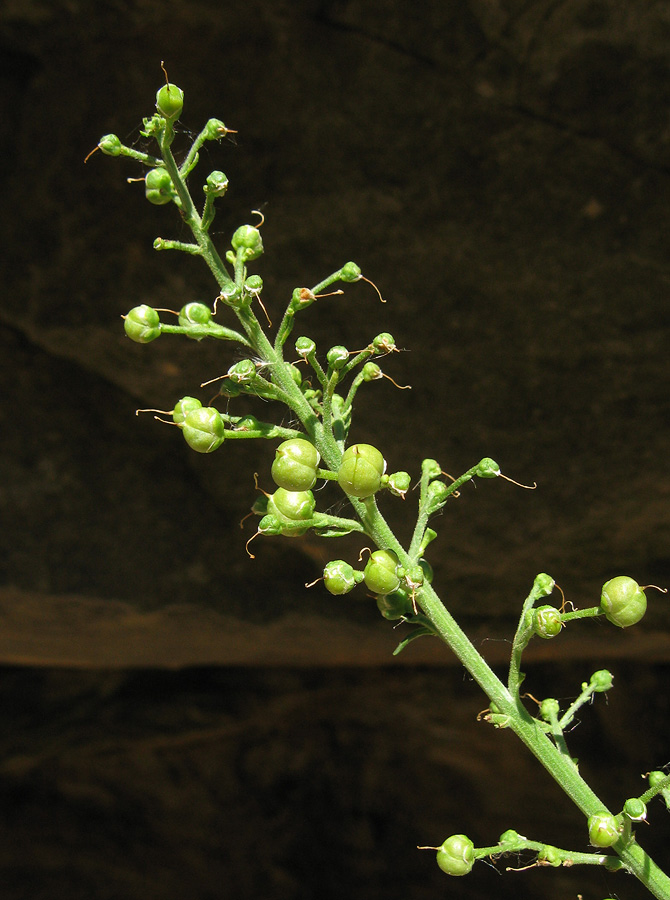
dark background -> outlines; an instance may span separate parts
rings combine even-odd
[[[4,898],[59,898],[383,898],[645,896],[632,879],[579,869],[501,875],[481,863],[467,880],[449,880],[415,847],[463,830],[484,847],[510,826],[532,838],[585,849],[581,817],[510,736],[474,721],[486,701],[446,650],[426,639],[392,658],[398,636],[364,597],[331,598],[320,586],[304,591],[330,557],[356,558],[358,542],[257,540],[253,562],[243,549],[254,525],[238,526],[256,495],[252,473],[268,488],[272,446],[240,441],[203,458],[137,407],[165,408],[227,369],[235,357],[229,348],[168,338],[142,348],[123,337],[120,315],[139,303],[176,308],[193,299],[212,303],[217,289],[198,260],[151,250],[154,236],[187,239],[175,210],[146,204],[135,163],[87,154],[107,131],[134,145],[163,78],[160,61],[185,92],[182,145],[214,115],[239,133],[206,149],[191,184],[222,168],[232,183],[215,224],[222,249],[235,227],[264,209],[264,302],[276,322],[294,286],[312,285],[352,258],[379,287],[387,305],[363,282],[310,308],[300,324],[323,351],[335,343],[357,348],[387,329],[405,351],[384,362],[384,369],[411,392],[378,382],[361,392],[351,439],[377,443],[393,469],[418,473],[422,456],[433,456],[454,476],[490,455],[510,477],[539,487],[529,493],[498,479],[464,491],[435,524],[440,536],[430,548],[438,591],[491,662],[504,666],[520,605],[538,571],[548,571],[576,606],[595,605],[604,580],[624,572],[645,584],[670,585],[668,289],[670,282],[670,14],[664,4],[542,0],[445,2],[121,2],[6,0],[0,21],[0,150],[3,174],[1,344],[0,553],[1,864]],[[590,620],[527,652],[528,689],[536,696],[574,697],[593,670],[609,665],[615,689],[585,711],[569,745],[596,788],[614,808],[643,789],[640,774],[668,761],[668,600],[653,591],[644,623],[626,633]],[[667,857],[668,824],[658,802],[642,842]],[[383,509],[404,535],[411,524],[413,502],[387,499]],[[231,412],[273,413],[240,403]]]

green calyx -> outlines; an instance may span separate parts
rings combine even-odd
[[[187,396],[182,398],[176,403],[172,413],[172,418],[174,423],[182,425],[188,413],[194,410],[203,408],[201,401],[193,397]]]
[[[205,454],[210,453],[219,448],[224,440],[224,422],[218,410],[213,407],[192,408],[184,417],[181,427],[184,438],[189,446],[197,452]]]
[[[180,88],[173,84],[168,83],[160,88],[156,95],[156,108],[159,114],[169,121],[178,119],[183,109],[184,93]]]
[[[475,864],[474,843],[464,834],[455,834],[446,839],[437,851],[436,857],[437,863],[441,870],[450,876],[463,876],[469,874]]]
[[[338,482],[343,491],[349,496],[364,499],[371,496],[379,490],[386,465],[385,461],[380,451],[372,445],[366,444],[353,444],[345,450],[338,473]]]
[[[644,616],[647,606],[647,600],[644,591],[637,582],[627,576],[618,576],[605,583],[602,589],[600,606],[606,617],[613,624],[622,628],[628,627],[639,622]]]
[[[271,474],[272,478],[278,486],[292,491],[309,490],[313,487],[317,479],[317,471],[320,460],[320,455],[315,446],[305,439],[296,438],[282,442],[275,451],[275,459],[272,465]]]
[[[405,589],[401,587],[399,589],[387,594],[378,594],[376,600],[377,606],[382,616],[389,621],[395,621],[403,619],[411,615],[413,611],[412,603],[410,593]]]
[[[130,310],[128,314],[124,317],[124,329],[127,336],[135,342],[143,344],[149,343],[159,337],[161,333],[160,317],[156,310],[146,305],[141,305]]]

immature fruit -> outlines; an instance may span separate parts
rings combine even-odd
[[[193,409],[187,413],[181,426],[184,438],[191,448],[201,453],[209,453],[219,448],[224,440],[224,423],[219,411],[212,407],[202,407]]]
[[[154,205],[164,205],[170,202],[175,195],[174,186],[168,172],[163,167],[157,167],[149,171],[145,177],[145,194],[147,199]]]
[[[562,628],[561,612],[557,608],[547,605],[534,609],[532,615],[532,625],[534,633],[538,636],[544,639],[550,639],[558,635]]]
[[[226,193],[228,186],[228,178],[221,170],[214,170],[207,176],[205,188],[204,187],[205,192],[216,197],[221,197]]]
[[[400,584],[400,579],[397,573],[399,562],[397,555],[391,550],[377,550],[372,553],[364,569],[364,581],[369,590],[376,594],[386,595],[398,590]]]
[[[475,861],[474,852],[474,843],[465,835],[456,833],[445,840],[437,852],[437,864],[445,873],[454,876],[462,876],[468,874],[472,869]]]
[[[272,478],[278,486],[290,491],[310,490],[316,482],[320,455],[315,446],[305,439],[296,438],[285,441],[278,446],[275,452],[275,459],[272,465],[271,472]]]
[[[311,527],[305,523],[313,518],[316,504],[312,491],[289,491],[280,487],[268,498],[267,509],[267,514],[277,519],[282,525],[281,533],[286,536],[292,537],[304,534]]]
[[[188,413],[194,410],[202,408],[202,404],[201,401],[193,397],[187,396],[182,398],[176,403],[172,413],[173,422],[177,424],[182,424],[184,421]]]
[[[380,489],[382,476],[385,470],[386,464],[381,452],[373,446],[368,444],[353,444],[345,450],[338,473],[338,482],[346,495],[364,499],[371,496]]]
[[[182,112],[184,93],[180,88],[173,84],[166,84],[159,89],[156,96],[156,108],[160,115],[169,120],[177,119]]]
[[[324,583],[327,590],[334,595],[342,595],[351,591],[355,585],[361,581],[363,576],[361,572],[354,570],[350,564],[343,560],[335,560],[330,562],[325,566],[323,574]]]
[[[100,139],[98,146],[103,153],[110,156],[117,157],[121,154],[122,146],[121,142],[117,135],[113,134],[107,134]]]
[[[183,327],[208,325],[212,317],[212,312],[210,308],[204,304],[197,302],[192,302],[186,304],[180,311],[178,319],[179,325]],[[202,340],[202,335],[186,335],[194,340]]]
[[[255,259],[263,253],[263,242],[258,228],[250,225],[241,225],[234,233],[231,242],[233,248],[237,254],[241,254],[242,260],[249,261]]]
[[[647,600],[643,589],[631,578],[627,576],[617,576],[606,583],[602,589],[600,606],[608,620],[619,627],[625,628],[637,623],[643,618],[647,607]]]
[[[377,594],[377,606],[382,616],[389,621],[395,621],[404,618],[412,613],[412,603],[408,592],[402,588],[388,594]]]
[[[146,305],[141,305],[130,310],[128,314],[124,317],[124,329],[127,336],[132,340],[138,343],[148,343],[156,339],[161,333],[159,313],[154,309]]]
[[[590,843],[594,846],[604,848],[611,846],[617,842],[623,830],[622,824],[618,821],[616,817],[606,812],[602,812],[589,817],[588,822],[588,830]]]

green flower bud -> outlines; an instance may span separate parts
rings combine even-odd
[[[166,84],[161,87],[157,93],[156,98],[156,106],[158,113],[168,120],[177,119],[182,112],[184,93],[180,88],[173,84]]]
[[[387,486],[390,492],[394,495],[404,499],[406,494],[409,489],[411,482],[410,474],[404,471],[399,471],[388,476]]]
[[[552,717],[560,715],[560,706],[557,700],[553,698],[546,698],[541,702],[539,710],[541,718],[545,721],[550,722]]]
[[[231,240],[231,244],[236,253],[241,256],[244,261],[249,261],[258,258],[263,252],[263,245],[260,231],[256,227],[249,225],[242,225],[235,231]]]
[[[381,478],[384,473],[386,464],[380,450],[368,444],[353,444],[345,450],[338,473],[338,482],[346,495],[364,499],[372,495],[381,488]]]
[[[323,575],[325,587],[331,594],[338,595],[342,595],[351,591],[355,585],[361,582],[363,578],[363,573],[354,569],[350,564],[342,560],[335,560],[328,563],[324,569]]]
[[[349,360],[349,352],[345,346],[335,346],[328,351],[326,355],[328,366],[332,369],[337,371],[343,367]]]
[[[602,812],[588,817],[588,830],[590,843],[594,846],[604,848],[614,845],[618,840],[623,830],[623,825],[618,821],[616,817],[606,812]]]
[[[160,319],[158,312],[154,309],[146,305],[141,305],[130,310],[128,314],[124,317],[124,329],[127,336],[135,342],[144,344],[153,341],[161,334]]]
[[[644,821],[647,817],[647,808],[645,803],[639,798],[630,798],[625,801],[623,809],[623,813],[633,821]]]
[[[378,594],[376,600],[378,609],[384,618],[390,621],[396,621],[412,614],[412,603],[409,594],[403,587],[388,594]]]
[[[426,492],[425,507],[428,514],[431,515],[436,512],[446,503],[449,496],[449,492],[447,486],[443,481],[435,480],[428,485]]]
[[[204,304],[197,302],[190,302],[181,309],[178,320],[180,326],[187,327],[191,326],[206,325],[209,323],[212,317],[212,312],[210,308]],[[202,340],[202,335],[186,335],[194,340]]]
[[[98,146],[103,153],[113,157],[117,157],[121,154],[122,148],[122,143],[116,134],[107,134],[100,139]]]
[[[608,620],[615,625],[622,628],[628,627],[640,621],[646,612],[647,600],[643,589],[631,578],[627,576],[617,576],[606,583],[602,589],[600,606]]]
[[[355,263],[350,261],[344,265],[340,271],[340,280],[347,282],[355,282],[361,278],[361,268]]]
[[[377,550],[372,553],[364,569],[364,580],[366,585],[371,592],[377,594],[389,594],[397,590],[400,585],[400,579],[397,573],[399,563],[397,555],[392,550]]]
[[[535,634],[544,639],[550,639],[558,635],[562,628],[562,619],[560,611],[554,607],[547,605],[533,609],[532,616],[532,627]]]
[[[181,426],[184,438],[191,448],[200,453],[209,453],[219,448],[224,440],[224,422],[218,410],[213,407],[193,408],[187,413]]]
[[[613,685],[613,676],[611,672],[605,669],[594,672],[590,679],[590,686],[593,688],[594,692],[605,692],[611,689]]]
[[[456,833],[445,840],[437,852],[437,863],[441,870],[450,876],[462,876],[468,874],[473,868],[475,859],[474,852],[474,843],[465,835]]]
[[[204,189],[205,193],[218,197],[222,197],[226,192],[229,184],[227,176],[222,172],[218,170],[214,170],[208,175]]]
[[[157,167],[149,171],[145,177],[145,196],[153,205],[164,205],[172,201],[176,195],[173,183],[168,172],[163,167]]]
[[[172,413],[173,422],[177,424],[183,424],[187,414],[192,411],[197,409],[201,409],[202,405],[201,401],[193,397],[187,396],[182,398],[176,403]]]
[[[272,465],[271,474],[272,478],[278,486],[292,491],[309,490],[313,487],[317,479],[317,471],[320,460],[320,455],[316,448],[308,440],[297,438],[285,441],[278,446],[275,452],[275,459]]]
[[[315,342],[310,338],[303,336],[296,339],[295,346],[296,351],[303,359],[315,352],[316,348]]]

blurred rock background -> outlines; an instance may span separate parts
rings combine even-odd
[[[0,707],[5,724],[0,755],[0,862],[6,898],[195,898],[424,898],[645,896],[629,879],[578,870],[502,876],[482,865],[466,880],[446,881],[429,855],[413,849],[462,830],[486,846],[505,828],[580,850],[585,842],[579,816],[511,738],[474,721],[486,703],[447,651],[426,639],[391,657],[399,637],[364,598],[332,598],[320,587],[303,590],[332,555],[355,557],[359,543],[259,540],[251,562],[239,524],[255,496],[253,473],[268,487],[272,446],[237,443],[203,459],[136,407],[164,408],[229,367],[230,349],[167,338],[142,348],[124,338],[119,316],[138,303],[177,308],[189,300],[212,302],[217,290],[198,260],[151,250],[154,236],[184,237],[176,212],[144,202],[138,165],[88,153],[107,131],[135,144],[163,77],[160,60],[186,93],[183,143],[213,114],[239,133],[205,151],[193,182],[218,167],[232,184],[216,221],[222,246],[254,208],[265,213],[264,301],[276,321],[295,286],[315,283],[350,258],[380,287],[386,306],[364,282],[310,308],[302,323],[321,348],[360,345],[387,329],[405,350],[384,365],[405,392],[384,381],[361,393],[352,438],[378,443],[392,468],[418,473],[422,456],[433,456],[454,476],[489,455],[513,478],[539,487],[528,493],[498,479],[465,491],[440,517],[430,556],[440,591],[492,664],[504,665],[520,604],[537,572],[550,571],[575,605],[594,605],[603,581],[624,571],[643,583],[670,584],[669,410],[670,14],[664,4],[541,0],[402,3],[389,0],[217,3],[140,0],[4,0],[0,22],[0,151],[3,168],[1,347]],[[528,652],[528,686],[534,696],[574,697],[594,669],[609,665],[616,689],[585,712],[570,745],[605,800],[615,806],[642,789],[639,774],[668,761],[668,603],[655,594],[646,620],[629,634],[589,621]],[[643,841],[663,853],[669,830],[659,806]],[[401,531],[412,502],[387,500],[384,510]]]

